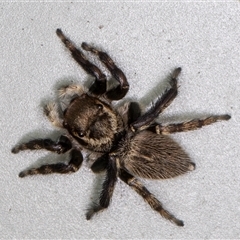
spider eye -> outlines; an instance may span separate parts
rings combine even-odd
[[[84,138],[84,134],[85,135],[83,131],[81,131],[73,130],[72,133],[74,136],[82,138],[83,136]]]
[[[79,137],[84,137],[84,132],[80,131],[78,134]]]
[[[103,108],[103,105],[101,104],[97,104],[97,108],[100,110],[104,109]]]

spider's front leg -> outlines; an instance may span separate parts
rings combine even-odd
[[[81,50],[76,47],[72,41],[65,36],[61,30],[62,29],[57,29],[56,33],[57,33],[58,36],[69,50],[71,52],[72,56],[75,60],[88,74],[92,75],[95,79],[95,81],[91,88],[89,89],[93,94],[100,95],[106,92],[106,77],[98,67],[89,61],[88,60]]]
[[[102,189],[98,205],[94,206],[87,212],[86,216],[87,220],[91,219],[93,215],[103,210],[109,206],[117,179],[118,171],[116,163],[116,158],[113,156],[109,156],[109,158],[106,169],[106,177],[103,183]]]
[[[172,74],[170,83],[171,87],[163,93],[163,95],[156,102],[146,113],[141,116],[134,122],[130,125],[132,131],[134,132],[138,130],[143,130],[149,127],[158,116],[160,113],[164,111],[164,109],[168,107],[177,95],[178,91],[177,80],[177,78],[181,71],[181,68],[176,68]]]
[[[129,85],[126,77],[122,70],[117,67],[114,62],[108,54],[104,52],[100,51],[84,42],[83,44],[82,42],[82,48],[87,51],[90,51],[98,56],[100,60],[101,60],[110,72],[115,79],[119,82],[119,85],[117,87],[110,90],[106,92],[106,97],[110,100],[119,100],[123,98],[125,96],[129,89]]]
[[[20,172],[19,177],[26,177],[27,175],[44,174],[58,173],[62,174],[71,173],[78,171],[81,166],[83,159],[82,152],[76,149],[72,149],[74,150],[71,150],[71,158],[68,164],[63,163],[49,164],[43,165],[37,168],[33,168]]]

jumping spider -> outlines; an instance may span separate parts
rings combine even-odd
[[[107,90],[107,79],[100,69],[88,60],[81,50],[76,47],[63,33],[60,29],[55,32],[69,50],[76,61],[84,70],[96,79],[88,91],[77,85],[70,85],[59,90],[61,101],[68,98],[68,104],[65,110],[53,103],[46,106],[44,112],[52,124],[65,130],[56,142],[49,139],[37,139],[15,146],[12,150],[13,154],[26,149],[34,150],[43,149],[60,154],[69,151],[71,156],[68,164],[60,163],[44,165],[20,172],[19,177],[24,177],[28,175],[58,173],[70,173],[78,171],[83,161],[82,149],[96,154],[96,158],[90,169],[95,173],[106,172],[98,204],[89,210],[86,216],[88,220],[96,213],[108,207],[113,193],[115,184],[118,177],[140,195],[151,207],[165,218],[179,226],[184,226],[183,222],[163,208],[162,203],[144,187],[137,177],[152,179],[161,179],[172,178],[195,169],[195,165],[190,159],[187,153],[174,141],[166,135],[173,133],[194,130],[221,120],[230,120],[230,115],[221,115],[213,116],[203,119],[196,119],[182,123],[163,125],[155,119],[166,109],[178,94],[177,78],[182,68],[176,68],[171,77],[170,86],[152,106],[149,110],[142,114],[139,104],[135,102],[128,103],[118,108],[112,106],[110,102],[122,99],[129,90],[129,84],[124,74],[107,54],[85,43],[81,45],[84,50],[89,51],[96,55],[117,81],[119,85]]]

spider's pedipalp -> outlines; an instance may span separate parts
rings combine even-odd
[[[48,103],[44,108],[43,110],[45,115],[46,115],[49,120],[54,126],[62,128],[64,126],[62,125],[63,119],[60,117],[59,112],[60,110],[56,103]]]
[[[85,91],[83,86],[77,85],[67,85],[69,86],[64,86],[58,89],[58,94],[59,98],[71,97],[75,95],[79,96],[83,94]]]

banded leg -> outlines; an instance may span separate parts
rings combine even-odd
[[[88,211],[86,215],[86,219],[89,220],[93,217],[92,216],[98,212],[103,210],[109,206],[113,193],[116,181],[117,181],[117,168],[115,160],[115,158],[110,156],[109,159],[106,173],[106,177],[103,184],[102,189],[102,191],[100,195],[99,204],[95,206],[94,206]]]
[[[98,95],[102,94],[106,92],[106,76],[101,71],[98,67],[89,61],[87,59],[83,52],[76,48],[76,46],[65,36],[61,30],[62,29],[57,29],[56,33],[57,33],[58,36],[69,50],[70,50],[71,53],[73,58],[75,59],[77,63],[79,63],[82,68],[88,73],[94,77],[95,77],[95,81],[91,88],[90,87],[90,92],[92,92],[94,94]]]
[[[157,133],[157,134],[161,134],[165,135],[178,132],[184,132],[194,130],[196,130],[204,126],[209,125],[222,120],[228,120],[232,117],[229,115],[220,115],[216,116],[211,116],[207,118],[203,119],[196,119],[186,122],[174,124],[171,124],[164,126],[160,124],[156,123],[157,124],[147,129],[150,130]]]
[[[112,90],[107,91],[106,95],[108,99],[113,100],[117,100],[121,99],[125,96],[129,89],[129,85],[126,77],[122,70],[118,68],[108,54],[104,52],[100,51],[95,48],[88,45],[87,43],[83,42],[82,44],[82,48],[87,51],[90,51],[98,56],[99,58],[105,65],[112,75],[119,83],[119,84],[116,88],[110,89]]]
[[[62,174],[71,173],[78,171],[81,166],[83,159],[82,153],[79,151],[75,149],[74,148],[71,152],[71,158],[68,164],[62,163],[51,164],[47,165],[43,165],[37,168],[33,168],[23,171],[19,173],[19,177],[21,177],[22,178],[28,176],[26,175],[45,174],[58,173]]]
[[[170,83],[171,84],[171,88],[165,91],[161,98],[159,98],[153,106],[144,114],[140,117],[133,123],[131,124],[131,128],[133,132],[137,131],[138,130],[142,130],[146,128],[157,118],[160,113],[164,111],[164,109],[168,107],[177,95],[177,78],[181,71],[181,68],[178,68],[174,70]]]
[[[174,223],[178,226],[184,226],[184,225],[183,221],[180,220],[173,216],[173,215],[163,208],[162,204],[159,200],[155,198],[155,196],[148,191],[136,178],[127,172],[125,170],[121,169],[120,174],[120,179],[130,186],[134,190],[141,196],[142,196],[145,201],[151,206],[151,208],[161,214],[161,216],[170,221]]]
[[[28,150],[38,150],[43,149],[54,152],[60,154],[64,153],[72,148],[72,145],[70,141],[67,137],[62,135],[60,137],[57,142],[55,142],[50,139],[36,139],[16,146],[12,149],[12,153],[18,153],[19,151]]]

